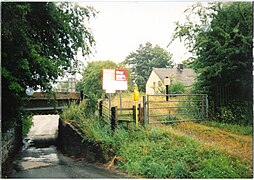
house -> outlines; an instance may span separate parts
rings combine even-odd
[[[164,93],[162,92],[166,90],[165,89],[164,80],[166,77],[170,79],[170,84],[171,84],[175,82],[182,82],[185,86],[186,88],[190,88],[194,82],[197,76],[193,69],[183,67],[183,64],[179,64],[176,68],[153,68],[153,69],[150,75],[146,84],[146,94],[151,94],[149,95],[158,94]]]

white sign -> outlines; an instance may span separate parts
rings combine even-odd
[[[113,89],[113,88],[115,85],[115,70],[113,69],[103,69],[103,89],[105,90],[109,89]]]
[[[116,91],[113,86],[112,88],[108,88],[106,89],[106,93],[115,93]]]
[[[122,70],[116,69],[118,70],[112,69],[103,69],[103,89],[106,90],[107,93],[115,93],[116,90],[126,90],[128,89],[128,85],[127,81],[128,77],[127,74],[128,74],[127,70]]]
[[[116,90],[127,90],[128,88],[128,74],[127,70],[117,70],[119,69],[115,70],[115,78],[116,82],[115,86]]]
[[[164,85],[170,85],[170,78],[165,78],[164,81]]]

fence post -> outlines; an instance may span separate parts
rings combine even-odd
[[[205,117],[205,106],[204,108],[205,104],[205,95],[202,95],[202,99],[201,103],[202,101],[201,107],[202,105],[202,110],[201,114],[202,112],[202,117],[201,117],[203,121]]]
[[[208,95],[205,95],[206,101],[206,117],[208,120],[208,114],[209,108],[208,99]]]
[[[143,112],[144,112],[142,107],[141,106],[140,102],[138,105],[138,111],[139,115],[138,113],[139,119],[139,121],[142,126],[144,126],[144,116]]]
[[[80,100],[81,102],[84,98],[84,95],[82,89],[80,92]]]
[[[100,121],[102,119],[103,109],[102,111],[103,105],[103,100],[100,100],[99,103],[99,117]]]
[[[145,127],[146,124],[146,96],[143,96],[143,121]]]
[[[113,134],[115,131],[115,129],[117,125],[117,107],[111,107],[111,129]]]
[[[137,106],[133,105],[133,121],[135,124],[136,114],[136,107]]]

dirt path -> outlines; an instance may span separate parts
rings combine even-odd
[[[211,127],[192,122],[182,122],[184,123],[179,123],[175,126],[169,128],[169,125],[168,127],[170,131],[180,135],[187,135],[197,140],[203,144],[207,146],[218,148],[228,154],[239,157],[240,160],[246,160],[251,166],[253,158],[252,149],[253,146],[252,141],[252,137],[250,136],[242,135],[238,135],[231,132],[220,129],[221,128]]]

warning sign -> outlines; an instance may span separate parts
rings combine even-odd
[[[115,80],[118,81],[127,81],[127,70],[115,70]]]
[[[105,89],[107,93],[108,92],[113,92],[115,90],[127,90],[128,88],[128,82],[127,84],[128,78],[128,72],[127,70],[115,69],[103,69],[103,89]]]

